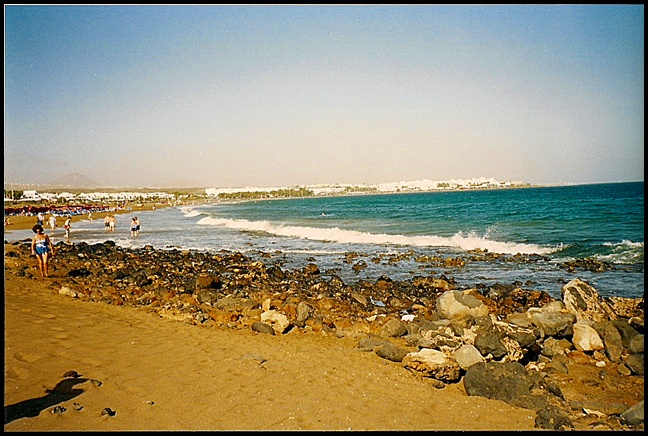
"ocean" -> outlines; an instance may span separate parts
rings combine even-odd
[[[562,285],[577,277],[589,282],[603,297],[644,297],[644,182],[630,182],[546,187],[337,196],[221,202],[198,205],[186,205],[117,215],[117,232],[106,233],[102,220],[74,221],[70,242],[98,243],[110,239],[122,247],[137,248],[149,245],[161,249],[217,251],[238,251],[269,266],[275,264],[285,268],[302,268],[309,262],[317,263],[324,277],[336,275],[348,284],[361,280],[374,281],[383,275],[395,280],[407,280],[417,276],[444,276],[454,279],[459,289],[516,283],[524,289],[542,290],[560,299]],[[610,270],[599,272],[578,269],[570,273],[562,263],[580,258],[589,258],[610,264]],[[486,250],[510,258],[517,253],[529,255],[534,261],[522,262],[471,260],[475,250]],[[463,267],[450,267],[427,261],[430,257],[466,259]],[[129,223],[134,214],[140,218],[142,229],[139,238],[130,238]],[[4,235],[7,241],[32,238],[32,231],[15,231]],[[54,244],[62,240],[63,230],[56,230]]]

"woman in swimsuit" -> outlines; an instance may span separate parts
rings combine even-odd
[[[139,236],[140,230],[140,223],[137,217],[133,217],[132,219],[131,226],[131,237],[135,237]]]
[[[42,226],[37,224],[32,229],[35,234],[32,241],[31,248],[32,254],[37,256],[41,277],[48,277],[48,258],[54,256],[54,247],[48,235],[44,233],[44,230]]]

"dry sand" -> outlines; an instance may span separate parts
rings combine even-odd
[[[529,430],[534,428],[535,411],[511,407],[500,401],[467,396],[460,383],[437,389],[424,379],[406,370],[402,366],[356,348],[357,339],[328,336],[319,333],[294,331],[286,335],[276,336],[247,331],[200,327],[160,317],[143,309],[76,300],[58,293],[56,273],[48,279],[35,279],[10,275],[5,276],[5,416],[14,419],[4,425],[4,431],[218,430]],[[76,371],[81,378],[63,379],[67,371]],[[51,413],[57,405],[66,407],[63,413]],[[106,407],[115,412],[114,416],[101,414]]]

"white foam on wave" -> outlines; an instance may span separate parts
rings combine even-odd
[[[190,218],[199,216],[203,214],[203,213],[199,211],[193,206],[183,206],[179,207],[179,209],[184,216]]]
[[[607,242],[602,245],[616,247],[626,247],[643,248],[645,243],[641,242],[635,242],[627,240],[624,240],[619,243],[615,243]]]
[[[644,253],[644,242],[635,242],[627,240],[624,240],[619,243],[615,243],[607,242],[602,245],[612,248],[612,253],[604,255],[597,255],[593,257],[598,260],[619,264],[626,264],[643,263]]]
[[[206,217],[199,220],[196,224],[215,226],[244,231],[262,232],[283,237],[291,237],[328,242],[385,245],[394,245],[424,247],[434,246],[441,247],[453,247],[465,250],[485,249],[491,252],[507,254],[547,254],[556,250],[533,244],[494,241],[474,234],[465,235],[460,232],[450,237],[432,236],[411,236],[371,233],[352,230],[345,230],[337,227],[329,228],[322,228],[294,226],[273,223],[266,221],[256,221],[228,219]]]

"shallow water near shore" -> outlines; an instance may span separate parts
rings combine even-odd
[[[361,279],[375,280],[381,276],[402,280],[428,275],[453,277],[460,289],[478,286],[509,285],[518,281],[524,289],[543,290],[558,299],[562,285],[576,277],[586,280],[603,296],[642,297],[644,290],[643,257],[644,233],[643,182],[478,191],[463,191],[261,200],[190,205],[117,215],[116,232],[106,232],[102,220],[74,222],[70,243],[95,243],[111,240],[123,247],[134,248],[150,245],[162,249],[190,249],[210,251],[238,251],[269,266],[276,264],[284,268],[300,268],[311,262],[316,263],[324,275],[336,274],[348,284]],[[570,272],[560,264],[578,258],[590,258],[612,265],[605,273],[582,270]],[[525,262],[470,260],[475,250],[486,250],[511,258],[518,252],[533,260]],[[421,261],[422,256],[466,259],[463,267],[439,267],[437,263]],[[132,216],[138,216],[143,225],[139,238],[131,238],[129,224]],[[5,235],[5,240],[12,241],[33,237],[31,231],[15,231]],[[63,230],[57,229],[52,240],[56,243],[63,240]],[[357,257],[347,257],[347,253],[357,253]]]

